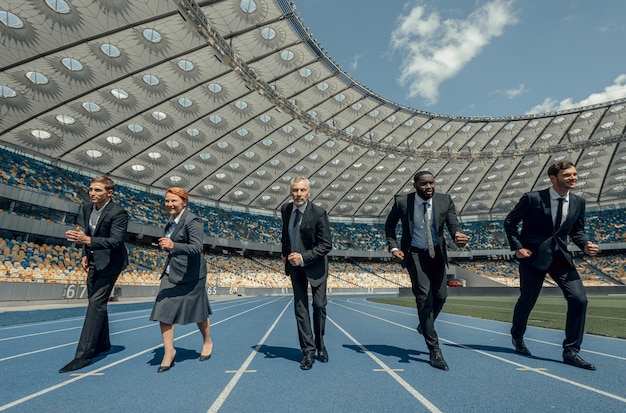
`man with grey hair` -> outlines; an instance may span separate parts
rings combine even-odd
[[[294,308],[300,345],[304,356],[300,365],[301,370],[310,370],[313,366],[316,349],[318,362],[328,363],[328,354],[323,338],[325,330],[327,297],[326,290],[328,271],[328,263],[327,254],[332,250],[332,241],[327,211],[309,201],[310,193],[309,179],[302,177],[292,179],[290,192],[293,202],[286,203],[281,208],[283,224],[282,231],[282,257],[286,273],[291,279],[294,297]],[[308,287],[310,283],[313,301],[313,331],[311,326],[308,302]]]

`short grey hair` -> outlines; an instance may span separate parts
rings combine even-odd
[[[291,181],[290,186],[293,186],[294,183],[305,181],[307,186],[310,190],[310,183],[308,178],[301,176],[300,176],[293,178]]]

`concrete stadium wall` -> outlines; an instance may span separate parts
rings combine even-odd
[[[1,282],[0,287],[0,303],[23,302],[38,302],[62,301],[67,302],[87,300],[87,290],[85,284],[57,284],[14,282]],[[235,290],[225,287],[206,286],[207,294],[211,296],[243,296],[292,295],[292,288],[245,288],[241,287]],[[155,298],[158,292],[158,286],[116,286],[112,294],[113,299],[118,300],[143,298],[150,299]],[[359,288],[349,289],[345,288],[335,289],[329,288],[328,295],[353,294],[398,294],[398,288]]]

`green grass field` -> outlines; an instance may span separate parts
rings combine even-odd
[[[621,338],[626,338],[626,296],[589,296],[585,330],[586,333]],[[442,312],[507,322],[511,322],[513,310],[517,297],[448,297]],[[566,300],[561,297],[544,297],[540,296],[530,316],[528,325],[558,329],[564,329],[566,309]],[[388,298],[371,297],[370,301],[395,305],[416,308],[414,297]]]

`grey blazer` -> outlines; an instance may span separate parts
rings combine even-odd
[[[200,218],[186,209],[183,213],[170,238],[174,244],[173,249],[169,252],[161,278],[166,274],[170,282],[174,284],[182,284],[192,282],[196,282],[201,279],[206,278],[207,274],[206,262],[203,252],[203,246],[204,234],[203,225]],[[165,273],[169,264],[169,273]]]

